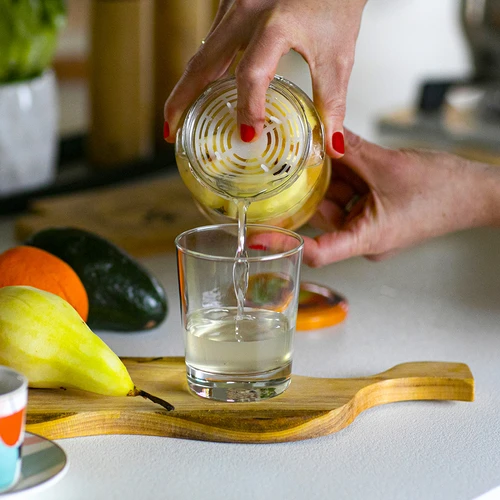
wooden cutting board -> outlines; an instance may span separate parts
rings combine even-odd
[[[207,224],[206,220],[197,209],[189,192],[182,182],[179,176],[174,174],[167,177],[128,185],[41,199],[33,203],[30,208],[32,213],[19,217],[16,221],[15,231],[17,240],[22,242],[33,233],[48,227],[70,226],[94,232],[111,241],[134,256],[145,256],[175,250],[174,241],[177,235],[187,229]]]
[[[326,435],[340,430],[353,422],[359,413],[373,406],[400,401],[419,400],[449,400],[472,401],[474,397],[474,381],[468,366],[460,363],[430,362],[404,363],[375,376],[349,379],[333,379],[293,376],[290,388],[281,395],[266,401],[246,403],[224,403],[207,400],[191,394],[187,387],[183,358],[125,358],[124,362],[137,386],[172,403],[176,409],[168,412],[157,405],[138,397],[108,397],[77,391],[30,389],[27,417],[27,430],[50,439],[109,434],[138,434],[223,442],[260,443],[295,441]],[[370,425],[368,417],[359,425]]]

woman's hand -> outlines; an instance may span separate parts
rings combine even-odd
[[[363,10],[366,0],[221,0],[217,15],[209,34],[189,63],[183,75],[165,104],[165,139],[173,143],[181,115],[207,84],[225,75],[241,50],[242,54],[236,68],[238,95],[238,122],[242,140],[249,142],[263,131],[265,112],[265,93],[274,76],[280,58],[292,48],[301,54],[309,65],[312,77],[314,102],[320,113],[326,132],[326,151],[332,158],[340,158],[344,152],[343,125],[347,87],[354,59],[355,46]]]
[[[317,267],[354,256],[365,256],[376,261],[389,256],[398,250],[442,234],[471,227],[500,225],[500,168],[470,161],[446,153],[412,150],[389,150],[363,140],[346,129],[346,154],[341,160],[332,160],[332,181],[325,198],[310,224],[326,232],[315,238],[305,238],[304,261],[311,266]]]

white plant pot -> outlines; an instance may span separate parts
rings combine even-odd
[[[58,113],[57,86],[54,73],[49,70],[39,77],[32,80],[10,84],[0,85],[0,198],[42,187],[51,183],[55,179],[58,126]]]

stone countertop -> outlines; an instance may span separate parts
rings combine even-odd
[[[16,498],[44,500],[161,498],[248,499],[407,499],[473,499],[500,484],[500,394],[498,387],[500,376],[500,231],[481,229],[451,235],[434,240],[381,263],[374,263],[358,258],[314,270],[305,267],[302,278],[331,286],[346,295],[350,303],[350,314],[344,326],[297,334],[293,372],[297,374],[330,377],[350,377],[374,374],[406,361],[434,360],[464,362],[470,366],[476,381],[476,401],[472,403],[446,402],[407,402],[376,407],[363,413],[348,427],[333,435],[301,442],[265,445],[226,444],[140,436],[106,436],[58,440],[69,457],[70,469],[61,480],[46,490],[16,495]],[[170,308],[166,322],[156,330],[145,333],[99,333],[120,356],[171,356],[183,354],[175,259],[174,254],[163,254],[142,261],[161,280],[167,291]],[[0,219],[0,252],[13,245],[13,219]]]

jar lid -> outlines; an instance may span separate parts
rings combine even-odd
[[[235,77],[214,82],[208,87],[188,110],[182,130],[182,141],[194,175],[200,182],[224,198],[233,199],[261,200],[276,194],[292,184],[298,176],[305,164],[312,146],[312,135],[303,105],[293,92],[295,87],[291,82],[276,76],[270,84],[266,94],[264,129],[259,138],[248,143],[242,141],[237,125],[237,93]]]
[[[299,302],[296,326],[297,331],[305,331],[333,326],[340,323],[346,319],[348,312],[348,304],[347,299],[335,291],[325,286],[308,282],[302,282],[300,286]]]

